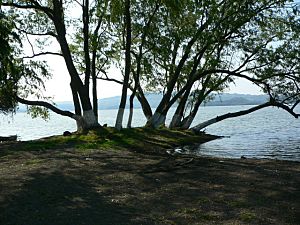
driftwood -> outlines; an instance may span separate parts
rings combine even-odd
[[[7,137],[3,136],[0,136],[0,142],[12,141],[16,141],[17,139],[17,135],[13,135],[9,136],[5,136]]]

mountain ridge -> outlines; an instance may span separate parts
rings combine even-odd
[[[264,103],[268,99],[268,95],[259,95],[243,94],[239,94],[223,93],[215,96],[214,100],[201,105],[204,106],[221,106],[244,105],[256,105]],[[101,110],[118,109],[121,96],[114,96],[112,97],[104,98],[98,100],[98,109]],[[158,105],[162,97],[162,94],[156,93],[151,93],[145,95],[148,100],[151,107],[155,109]],[[73,103],[70,101],[63,101],[55,103],[57,107],[63,110],[68,110],[73,111],[74,109]],[[134,104],[134,108],[142,108],[139,102],[135,97]],[[27,106],[21,105],[18,111],[25,111]],[[126,108],[129,108],[129,96],[127,96]]]

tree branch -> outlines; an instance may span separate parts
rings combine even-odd
[[[26,105],[39,106],[41,106],[51,110],[52,111],[60,115],[66,116],[71,118],[74,119],[75,119],[75,114],[69,111],[65,111],[61,110],[53,105],[47,102],[41,101],[32,101],[21,98],[17,96],[16,99],[18,102]]]
[[[117,83],[121,85],[123,85],[123,82],[116,79],[110,78],[106,77],[108,78],[98,77],[97,78],[97,79],[107,81],[111,81]]]
[[[26,56],[22,58],[24,59],[28,59],[44,55],[49,55],[64,56],[60,53],[50,52],[43,52],[35,54],[34,54],[31,56]]]

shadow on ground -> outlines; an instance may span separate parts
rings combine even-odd
[[[51,224],[88,224],[118,225],[133,224],[275,224],[281,225],[288,224],[299,224],[300,180],[300,163],[290,162],[255,160],[231,160],[200,158],[160,156],[140,154],[124,151],[105,151],[97,150],[85,152],[78,152],[73,149],[27,153],[17,158],[4,158],[0,160],[0,224],[22,224],[26,225]]]
[[[20,186],[20,190],[8,198],[5,202],[1,204],[0,224],[44,224],[60,224],[64,225],[69,224],[98,224],[99,220],[103,224],[129,224],[131,220],[131,210],[128,208],[125,210],[106,200],[87,183],[83,179],[67,176],[59,172],[49,174],[30,174],[30,180]]]

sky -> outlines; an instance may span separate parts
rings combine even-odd
[[[48,56],[47,60],[52,71],[53,77],[49,80],[45,82],[46,90],[44,95],[48,97],[53,97],[54,102],[67,101],[72,101],[72,96],[71,91],[69,86],[70,82],[70,78],[64,62],[62,57],[52,56]],[[121,96],[121,90],[122,86],[113,82],[107,82],[98,80],[98,99],[106,98],[116,96]],[[257,87],[249,82],[242,79],[238,79],[235,83],[230,86],[230,90],[226,91],[228,93],[251,94],[262,94]],[[120,72],[115,69],[110,69],[109,74],[117,77],[121,77]]]

